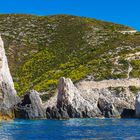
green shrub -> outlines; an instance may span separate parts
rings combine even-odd
[[[140,88],[139,88],[135,86],[129,86],[129,89],[132,93],[137,94],[138,92],[139,90],[140,92]]]

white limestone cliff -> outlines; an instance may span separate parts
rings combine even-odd
[[[4,44],[2,39],[0,35],[0,115],[2,119],[6,117],[3,116],[9,116],[7,117],[12,118],[13,116],[12,111],[14,106],[18,103],[19,99],[17,96],[16,89],[15,91],[13,80],[9,69],[8,64],[7,58],[5,53]]]

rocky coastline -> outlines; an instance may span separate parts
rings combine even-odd
[[[7,58],[5,54],[4,45],[2,40],[0,36],[0,85],[1,89],[0,96],[0,120],[10,120],[15,118],[34,119],[59,119],[82,118],[88,118],[101,117],[114,118],[112,117],[121,118],[131,118],[140,117],[140,92],[136,95],[130,93],[126,87],[122,92],[117,93],[107,88],[97,88],[93,86],[89,85],[84,82],[84,86],[82,86],[82,82],[75,85],[71,80],[72,79],[62,77],[59,81],[58,86],[57,94],[46,102],[42,102],[40,97],[40,93],[34,90],[30,90],[22,99],[19,98],[15,89],[13,81],[8,65]]]
[[[124,97],[117,95],[113,95],[110,91],[106,89],[98,90],[96,89],[89,93],[86,91],[79,90],[73,83],[71,79],[62,77],[59,81],[58,87],[58,91],[57,95],[44,103],[42,103],[41,99],[38,92],[32,89],[29,93],[25,95],[23,100],[18,105],[18,112],[16,117],[30,119],[60,119],[81,118],[93,118],[97,117],[102,118],[139,118],[140,116],[140,110],[139,112],[140,104],[140,94],[137,94],[137,96],[132,95],[128,95]],[[23,115],[17,116],[20,114],[25,114]]]

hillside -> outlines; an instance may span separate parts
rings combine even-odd
[[[34,89],[41,92],[45,92],[42,98],[48,98],[53,95],[56,89],[57,83],[59,78],[63,76],[71,78],[75,83],[84,79],[98,81],[112,79],[140,78],[140,34],[139,32],[131,34],[124,34],[120,31],[130,31],[134,29],[126,26],[87,18],[65,15],[48,16],[44,17],[43,16],[21,15],[0,15],[0,32],[4,40],[7,54],[11,71],[14,79],[15,86],[17,90],[19,95],[23,95],[26,91],[30,89]]]

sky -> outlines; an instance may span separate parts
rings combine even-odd
[[[8,14],[12,13],[21,14],[25,14],[44,15],[48,15],[65,14],[81,16],[94,18],[102,20],[107,21],[113,22],[130,26],[140,31],[140,0],[0,0],[0,14]]]

